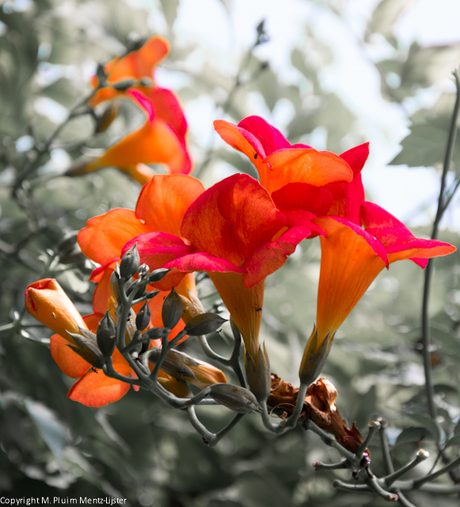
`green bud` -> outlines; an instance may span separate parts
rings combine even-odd
[[[117,305],[120,304],[121,300],[120,295],[118,282],[120,278],[119,270],[119,266],[117,263],[117,265],[111,276],[110,281],[110,286],[112,295]]]
[[[119,91],[125,91],[130,88],[134,86],[136,83],[133,79],[127,79],[120,81],[111,85],[113,88]]]
[[[149,78],[145,77],[143,77],[140,81],[140,85],[150,87],[153,85],[153,80]]]
[[[98,78],[98,83],[100,87],[105,86],[106,82],[106,77],[105,70],[103,65],[99,63],[97,66],[96,72],[97,80]]]
[[[195,375],[190,367],[191,366],[197,366],[199,363],[189,356],[179,351],[172,349],[167,355],[161,366],[161,370],[173,377],[177,379],[185,380],[196,379]],[[154,348],[149,351],[149,360],[155,365],[161,354],[161,348]]]
[[[94,367],[101,368],[105,365],[106,359],[101,352],[97,345],[96,341],[93,339],[88,339],[81,335],[76,333],[72,333],[68,332],[72,338],[74,343],[72,344],[68,344],[68,346],[90,364]]]
[[[332,338],[328,334],[320,344],[318,344],[318,335],[317,328],[315,327],[306,345],[303,355],[301,365],[299,371],[300,382],[308,386],[319,376],[328,356],[332,342]]]
[[[227,320],[222,318],[220,315],[213,313],[204,313],[195,317],[188,322],[184,329],[188,335],[192,336],[196,336],[209,334],[218,330]]]
[[[261,410],[256,398],[252,392],[245,388],[239,386],[223,383],[218,384],[214,384],[209,387],[211,395],[215,401],[235,412],[243,414],[256,412],[260,412]]]
[[[252,356],[245,350],[245,361],[246,373],[250,389],[260,403],[262,403],[266,401],[270,393],[271,385],[271,380],[269,360],[266,352],[265,345],[264,346],[263,352],[261,346],[259,349],[257,359],[257,365]]]
[[[171,292],[165,299],[162,309],[162,317],[163,323],[166,328],[172,329],[176,326],[180,319],[182,315],[183,309],[183,305],[182,300],[173,287]]]
[[[96,335],[97,339],[97,343],[100,350],[105,357],[111,357],[114,351],[116,344],[116,326],[108,311],[106,313],[99,323]]]
[[[149,330],[145,332],[142,336],[143,340],[145,340],[160,339],[169,334],[169,330],[165,328],[161,328],[157,327]]]
[[[165,277],[166,275],[170,270],[168,269],[163,268],[155,270],[150,274],[149,279],[149,283],[154,283],[159,281]]]
[[[150,323],[151,313],[147,302],[146,302],[138,313],[136,317],[136,327],[139,331],[143,331],[149,324]]]
[[[137,250],[137,242],[134,246],[125,253],[121,261],[119,269],[120,269],[120,277],[127,279],[133,276],[138,270],[140,263],[140,258],[139,254]]]

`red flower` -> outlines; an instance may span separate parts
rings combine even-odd
[[[140,235],[128,242],[123,248],[124,252],[136,242],[141,259],[153,269],[161,267],[172,268],[168,284],[173,278],[176,283],[188,273],[195,271],[207,271],[242,334],[248,352],[257,360],[259,347],[258,336],[261,319],[265,278],[284,264],[288,255],[292,253],[299,242],[312,232],[308,227],[286,227],[286,218],[276,207],[266,190],[254,179],[246,175],[237,174],[220,182],[201,194],[191,205],[185,214],[181,228],[181,235],[155,232]]]

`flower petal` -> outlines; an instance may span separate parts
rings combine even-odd
[[[267,156],[278,150],[291,147],[291,145],[280,131],[271,125],[262,118],[258,116],[249,116],[242,120],[238,125],[239,128],[245,129],[249,133],[253,134],[262,145],[265,153]]]
[[[270,168],[266,175],[260,174],[261,184],[271,193],[290,183],[300,182],[303,183],[308,183],[315,186],[323,186],[329,183],[340,181],[351,181],[353,177],[352,170],[345,160],[330,152],[319,152],[313,149],[306,149],[292,148],[278,151],[266,157],[264,161],[269,164]]]
[[[180,230],[182,221],[185,213],[191,204],[204,190],[202,183],[198,180],[189,176],[183,175],[156,175],[152,179],[141,191],[136,207],[136,217],[144,222],[149,231],[155,231],[169,233],[180,237]]]
[[[365,202],[362,207],[361,215],[363,224],[367,232],[376,237],[384,246],[390,263],[394,262],[398,260],[408,259],[412,260],[421,267],[425,267],[429,258],[447,255],[455,251],[457,248],[449,244],[435,240],[426,240],[416,238],[405,225],[381,207],[373,203]]]
[[[351,311],[378,274],[386,265],[386,255],[382,244],[358,226],[345,220],[336,218],[319,218],[314,221],[326,231],[327,237],[320,237],[322,253],[318,294],[317,312],[318,344],[322,342],[328,334],[332,337],[335,332]]]
[[[246,270],[246,274],[243,274],[243,278],[244,286],[248,289],[262,282],[267,276],[275,271],[285,264],[287,257],[295,251],[297,244],[310,235],[311,231],[308,227],[292,227],[274,241],[266,243],[255,250],[242,266]]]
[[[330,183],[325,187],[333,194],[333,203],[327,214],[333,216],[344,218],[356,224],[360,225],[360,210],[365,197],[361,176],[361,171],[368,156],[369,152],[369,143],[365,143],[343,153],[340,157],[348,163],[353,172],[353,181],[349,182],[344,182]]]
[[[117,401],[121,398],[128,392],[130,385],[122,381],[108,377],[100,370],[89,370],[83,377],[72,386],[68,393],[69,398],[90,407],[101,407],[113,402]]]
[[[119,259],[121,250],[125,243],[135,236],[149,231],[149,228],[136,217],[134,211],[120,208],[112,210],[105,214],[89,219],[85,228],[80,231],[78,235],[78,242],[84,254],[92,260],[102,265],[110,263],[115,259]]]
[[[184,237],[189,240],[195,252],[206,252],[239,265],[259,246],[270,241],[275,234],[280,231],[286,222],[286,218],[276,207],[265,189],[255,180],[248,175],[238,174],[225,179],[216,184],[198,197],[185,214],[181,230]]]

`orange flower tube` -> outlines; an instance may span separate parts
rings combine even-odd
[[[27,288],[25,294],[25,303],[27,311],[40,322],[63,337],[68,341],[73,343],[73,339],[67,332],[80,333],[80,328],[88,329],[87,325],[78,311],[72,302],[59,284],[55,279],[43,279],[30,284]]]

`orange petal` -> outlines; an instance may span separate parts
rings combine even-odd
[[[314,220],[327,232],[327,238],[320,237],[322,253],[318,291],[317,316],[318,338],[318,347],[327,335],[332,336],[354,307],[381,270],[385,267],[385,263],[377,253],[385,254],[380,242],[374,239],[374,248],[369,242],[371,236],[367,237],[363,230],[360,234],[358,226],[350,227],[339,221],[329,218]]]
[[[92,260],[102,265],[107,264],[120,257],[122,248],[128,240],[140,234],[147,233],[150,229],[136,217],[134,211],[120,208],[112,210],[105,214],[89,219],[85,228],[80,231],[78,235],[78,242],[84,254]]]
[[[77,401],[87,406],[94,407],[100,407],[119,400],[122,397],[128,392],[130,385],[119,380],[108,377],[100,370],[89,370],[82,378],[73,385],[67,396],[74,401]]]
[[[143,220],[150,231],[166,232],[181,237],[180,230],[184,214],[195,199],[204,192],[203,184],[198,180],[190,176],[182,175],[156,175],[151,180],[141,191],[136,207],[136,217]]]
[[[29,285],[26,290],[25,297],[25,304],[28,312],[40,322],[55,332],[71,342],[73,338],[66,332],[79,333],[79,327],[86,329],[88,328],[79,312],[59,284],[55,279],[43,279]]]
[[[59,335],[55,334],[50,338],[50,350],[53,358],[63,373],[72,378],[79,378],[86,374],[86,372],[90,369],[92,365],[86,361],[69,347],[69,342]]]
[[[210,272],[209,275],[240,332],[244,341],[246,348],[257,363],[259,344],[258,338],[262,314],[264,290],[264,281],[255,286],[248,289],[244,286],[241,274],[233,273],[226,273]]]
[[[315,186],[323,186],[327,184],[339,181],[345,181],[350,182],[353,178],[353,173],[349,165],[341,157],[329,152],[319,152],[313,149],[294,148],[276,151],[263,160],[270,165],[270,169],[264,174],[260,174],[261,184],[271,193],[290,183],[300,182],[303,183],[308,183]]]
[[[104,155],[87,164],[83,172],[90,172],[102,167],[114,166],[122,170],[131,168],[139,163],[148,164],[166,164],[170,173],[188,174],[191,169],[191,161],[186,148],[181,142],[172,128],[163,119],[157,118],[151,123],[147,120],[143,127],[128,134],[117,143],[108,149]]]

